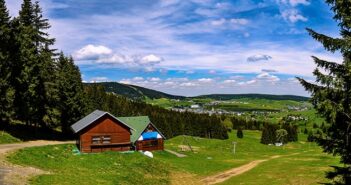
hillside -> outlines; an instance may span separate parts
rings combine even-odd
[[[207,98],[217,100],[229,100],[246,98],[253,99],[258,99],[277,100],[283,100],[302,101],[307,101],[310,99],[307,97],[291,95],[279,95],[261,94],[212,94],[210,95],[204,95],[193,97],[196,98]]]
[[[182,96],[172,95],[155,90],[150,89],[138,86],[126,84],[122,84],[117,82],[102,82],[98,84],[102,84],[107,92],[111,92],[133,99],[143,99],[147,98],[152,99],[158,99],[162,98],[173,99],[191,99],[196,98],[207,99],[205,98],[216,100],[227,100],[247,98],[252,99],[258,99],[277,100],[281,100],[304,101],[308,101],[310,98],[306,97],[291,95],[280,95],[258,94],[217,94],[203,95],[192,97],[188,97]],[[94,83],[87,83],[84,85],[90,85]]]
[[[126,84],[122,84],[117,82],[101,82],[103,83],[98,83],[105,87],[106,92],[111,92],[133,99],[143,99],[147,98],[154,99],[166,98],[171,99],[184,99],[187,97],[181,96],[172,95],[158,91],[137,86],[133,85]],[[84,85],[90,85],[94,83],[92,83],[87,83]]]

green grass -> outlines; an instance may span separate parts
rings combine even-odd
[[[69,185],[74,184],[84,184],[88,185],[105,184],[154,184],[155,180],[159,184],[169,184],[168,173],[169,175],[168,165],[163,163],[156,159],[151,159],[144,156],[138,152],[125,154],[117,152],[107,152],[96,154],[91,154],[73,155],[72,152],[74,145],[59,145],[55,146],[36,147],[23,149],[10,156],[8,159],[11,162],[18,164],[23,164],[37,167],[46,171],[48,171],[52,174],[38,176],[31,180],[32,184],[46,185],[65,184]]]
[[[11,155],[9,159],[12,163],[33,166],[46,170],[52,173],[48,175],[43,175],[32,179],[32,184],[169,184],[172,179],[170,174],[179,173],[184,173],[193,175],[195,179],[200,179],[247,163],[254,160],[267,159],[272,156],[279,155],[283,157],[274,159],[262,163],[252,170],[236,177],[229,179],[225,184],[262,184],[264,181],[267,184],[284,184],[315,184],[325,181],[324,174],[330,165],[339,165],[338,158],[329,155],[323,154],[320,148],[313,143],[306,143],[306,135],[299,135],[300,142],[289,143],[283,147],[268,146],[259,143],[261,133],[258,131],[244,131],[244,139],[237,139],[234,132],[230,133],[230,138],[227,140],[223,140],[196,138],[187,136],[179,136],[166,141],[166,148],[188,155],[184,158],[179,158],[173,155],[163,151],[154,153],[155,158],[151,159],[144,156],[137,152],[132,154],[123,154],[116,152],[108,152],[96,154],[85,154],[76,156],[72,154],[73,145],[63,145],[29,148],[21,150]],[[179,145],[185,145],[188,141],[195,150],[195,153],[188,151],[184,152],[180,151]],[[233,141],[237,141],[236,154],[233,154]],[[287,156],[294,153],[298,153],[297,155]],[[303,183],[298,183],[303,180]]]
[[[307,152],[296,155],[283,157],[264,162],[259,165],[246,173],[239,175],[228,180],[221,184],[229,185],[234,184],[257,185],[257,184],[264,185],[270,185],[293,184],[314,184],[325,183],[330,182],[324,178],[326,170],[332,170],[328,166],[331,164],[336,164],[338,163],[337,159],[331,157],[325,154],[320,154],[313,151],[305,151]]]
[[[0,144],[7,144],[14,143],[22,141],[21,140],[15,137],[4,131],[0,131]]]

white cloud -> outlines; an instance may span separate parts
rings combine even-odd
[[[77,60],[95,60],[101,57],[102,56],[104,56],[112,54],[112,50],[109,48],[101,45],[97,45],[97,46],[89,44],[80,49],[74,53],[74,58]]]
[[[254,55],[247,58],[247,61],[250,62],[255,62],[263,60],[267,61],[271,59],[272,59],[272,57],[268,55],[256,54],[258,55]]]
[[[222,18],[218,20],[215,20],[211,21],[211,24],[215,26],[220,26],[226,23],[226,19]]]
[[[237,19],[233,18],[234,19],[230,19],[230,22],[234,24],[245,25],[246,25],[250,22],[246,19],[242,19],[242,18]]]
[[[213,79],[209,78],[202,78],[198,79],[199,82],[206,83],[210,83],[214,81]]]
[[[309,5],[310,4],[309,0],[291,0],[289,1],[292,6],[296,6],[300,4],[305,5]]]
[[[145,79],[142,77],[135,77],[131,80],[136,81],[143,81]]]
[[[152,54],[145,56],[141,59],[139,63],[142,64],[157,64],[161,62],[162,60],[163,62],[163,58],[160,57],[153,54]]]
[[[259,74],[259,76],[258,74],[256,78],[261,80],[265,80],[271,82],[275,82],[280,81],[280,77],[279,79],[277,76],[269,74],[270,73],[264,72],[262,73]]]
[[[216,26],[222,26],[226,24],[227,26],[231,26],[246,25],[249,23],[249,20],[241,18],[237,18],[227,19],[222,18],[220,19],[211,21],[211,25]]]
[[[161,81],[161,79],[157,77],[152,77],[147,79],[152,82],[157,82]]]
[[[83,65],[100,64],[109,65],[112,67],[117,67],[121,68],[125,67],[132,68],[141,68],[147,72],[152,72],[157,70],[154,66],[164,61],[164,59],[154,54],[142,55],[137,54],[127,55],[118,54],[107,47],[100,45],[97,46],[89,44],[89,45],[85,46],[74,53],[74,57],[78,62],[78,64]],[[166,69],[159,69],[162,70],[166,73]]]
[[[223,83],[226,84],[233,84],[237,81],[235,80],[224,80]]]
[[[286,9],[288,10],[284,10],[281,14],[284,19],[293,23],[300,21],[306,22],[308,19],[299,13],[298,10],[294,9]]]
[[[242,86],[246,85],[250,85],[255,83],[258,81],[256,80],[249,80],[251,81],[239,82],[238,85]]]
[[[190,80],[187,78],[167,78],[166,81],[180,82],[185,82]]]
[[[102,57],[97,59],[96,62],[96,63],[101,64],[122,64],[131,63],[133,62],[133,58],[127,56],[116,54],[112,54],[114,55],[106,56],[102,56]]]
[[[106,77],[94,77],[90,79],[90,82],[94,83],[97,82],[105,82],[110,80]]]
[[[197,84],[190,82],[187,82],[179,84],[179,86],[184,87],[193,87],[197,86]]]

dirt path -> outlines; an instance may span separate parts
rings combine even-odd
[[[171,150],[165,149],[165,151],[177,156],[177,157],[182,158],[187,156],[183,154],[181,154],[179,153]]]
[[[28,184],[27,182],[29,178],[38,175],[42,174],[46,174],[47,172],[31,167],[25,167],[12,164],[6,161],[6,156],[10,153],[15,151],[16,150],[28,147],[43,146],[47,145],[66,144],[71,144],[75,142],[71,141],[67,142],[53,141],[48,141],[41,140],[37,141],[33,141],[13,144],[4,144],[0,145],[0,185],[17,185]]]
[[[210,185],[220,183],[225,181],[233,177],[244,173],[254,168],[261,163],[272,159],[283,157],[284,156],[276,155],[266,159],[260,160],[256,160],[244,165],[228,170],[212,176],[207,177],[201,180],[202,183],[205,184]],[[295,153],[288,155],[283,155],[286,156],[296,155],[300,153]]]

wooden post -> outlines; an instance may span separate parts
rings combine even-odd
[[[236,150],[236,146],[237,142],[232,142],[233,144],[233,154],[235,155]]]

